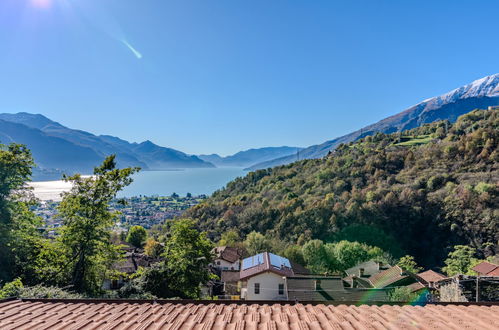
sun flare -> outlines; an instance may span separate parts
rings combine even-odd
[[[43,8],[43,9],[51,7],[53,0],[30,0],[31,5],[38,8]]]

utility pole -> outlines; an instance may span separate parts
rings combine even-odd
[[[480,295],[479,278],[481,276],[477,275],[476,278],[476,302],[479,302],[480,300]]]

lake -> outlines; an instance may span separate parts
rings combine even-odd
[[[133,176],[134,182],[118,194],[118,197],[129,197],[143,195],[149,196],[154,195],[162,195],[166,196],[175,193],[184,196],[188,193],[195,195],[209,195],[225,186],[230,181],[238,177],[245,176],[247,172],[240,168],[199,168],[197,169],[191,169],[164,171],[141,171]],[[59,194],[70,189],[70,185],[62,181],[39,181],[29,183],[34,189],[35,196],[42,200],[60,200]]]

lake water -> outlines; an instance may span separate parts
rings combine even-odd
[[[174,193],[184,196],[188,193],[195,195],[205,194],[210,195],[215,191],[222,188],[229,182],[238,177],[244,176],[247,172],[240,168],[200,168],[196,169],[187,169],[176,171],[143,171],[134,175],[134,182],[119,193],[118,197],[128,197],[142,195],[170,195]]]
[[[118,197],[129,197],[143,195],[149,196],[154,195],[160,195],[167,196],[176,193],[184,197],[188,193],[194,195],[198,195],[202,194],[209,195],[215,191],[222,188],[230,181],[238,177],[245,176],[247,172],[240,168],[204,168],[200,169],[190,169],[170,171],[141,171],[133,176],[134,182],[118,194]],[[70,189],[70,184],[60,181],[40,181],[29,183],[34,189],[35,196],[42,200],[60,200],[61,193]]]

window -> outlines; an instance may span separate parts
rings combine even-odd
[[[278,285],[278,293],[279,295],[283,295],[284,293],[284,283],[283,285],[282,283]]]
[[[254,286],[254,293],[256,294],[260,294],[260,283],[255,283]]]
[[[321,280],[316,280],[315,283],[315,290],[317,291],[321,290]]]

